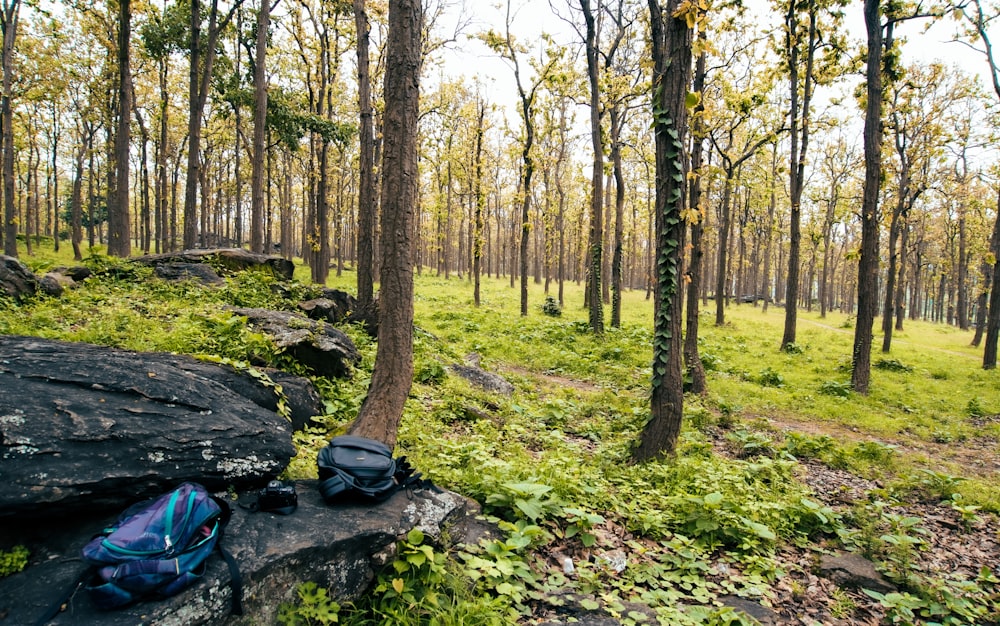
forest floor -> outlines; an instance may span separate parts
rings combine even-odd
[[[985,567],[995,571],[1000,561],[1000,524],[994,515],[986,514],[963,520],[961,514],[947,503],[915,501],[903,504],[884,504],[883,515],[900,520],[919,519],[912,531],[919,536],[920,545],[916,551],[899,551],[897,567],[918,571],[931,579],[960,576],[973,581]],[[804,546],[786,545],[778,549],[775,559],[785,575],[777,578],[763,601],[774,613],[761,623],[812,626],[873,626],[886,623],[887,610],[879,601],[859,590],[841,589],[834,582],[818,575],[820,556],[844,551],[837,546],[817,544]],[[925,459],[929,469],[935,468],[934,460],[945,460],[962,468],[967,476],[996,477],[1000,471],[1000,454],[997,441],[988,439],[943,443],[926,442],[904,436],[891,439],[871,436],[859,430],[828,422],[816,422],[775,416],[757,415],[743,418],[743,426],[777,433],[794,432],[815,437],[825,435],[839,442],[877,440],[903,454]],[[879,501],[878,491],[884,487],[881,481],[866,478],[810,460],[799,462],[799,479],[810,488],[814,498],[841,514],[848,514],[857,503]],[[542,394],[547,389],[570,388],[581,394],[598,393],[600,388],[587,382],[510,366],[506,372],[536,380]],[[632,538],[624,529],[607,527],[600,537],[605,551],[628,550],[625,543]],[[712,441],[718,454],[736,458],[741,456],[726,439],[723,431],[717,429]],[[740,573],[721,561],[720,571],[739,577]],[[557,546],[553,552],[558,558],[570,550]],[[983,417],[983,421],[1000,421],[1000,415]]]

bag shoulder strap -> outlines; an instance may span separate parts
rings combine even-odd
[[[243,615],[242,599],[243,593],[243,580],[237,562],[231,553],[223,547],[224,531],[232,516],[232,510],[228,502],[213,495],[212,498],[221,510],[218,525],[218,539],[215,545],[216,549],[220,554],[227,565],[230,573],[230,585],[232,592],[232,603],[231,614],[239,616]]]
[[[63,610],[63,606],[71,599],[76,592],[93,574],[97,569],[92,566],[88,566],[81,571],[69,586],[68,585],[53,603],[39,619],[34,626],[43,626],[48,623],[53,619]]]

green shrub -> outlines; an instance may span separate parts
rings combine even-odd
[[[778,388],[783,387],[785,383],[784,378],[781,374],[770,367],[765,367],[760,373],[757,378],[757,382],[762,386],[769,387],[774,387]]]
[[[914,371],[913,367],[904,364],[897,359],[879,359],[873,364],[875,368],[885,371],[904,373],[909,373]]]
[[[805,347],[794,342],[789,342],[782,347],[782,351],[788,354],[794,355],[803,354],[805,351]]]
[[[30,554],[28,549],[22,545],[16,545],[8,551],[0,551],[0,577],[5,577],[21,571],[28,565],[28,561]]]
[[[843,398],[847,398],[850,397],[852,390],[850,383],[835,381],[824,381],[821,385],[819,390],[820,394]]]
[[[829,454],[836,446],[835,442],[829,435],[812,436],[795,432],[786,432],[783,448],[787,453],[796,458],[801,459],[817,459]]]
[[[547,295],[542,306],[542,310],[543,314],[553,317],[560,317],[562,314],[562,308],[556,298],[550,295]]]
[[[299,604],[285,603],[279,605],[277,619],[279,623],[288,626],[326,626],[337,623],[339,619],[340,605],[331,599],[326,589],[320,588],[313,582],[306,582],[297,586],[296,593],[299,599]]]

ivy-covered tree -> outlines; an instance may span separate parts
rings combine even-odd
[[[675,453],[683,414],[683,380],[681,364],[681,324],[682,310],[681,259],[684,246],[687,160],[685,153],[688,130],[688,99],[691,77],[693,27],[698,17],[697,11],[688,4],[687,12],[680,12],[680,0],[668,0],[664,5],[656,0],[649,0],[651,45],[653,66],[652,109],[656,149],[656,245],[653,356],[651,418],[641,433],[639,443],[633,454],[633,460],[644,461]]]

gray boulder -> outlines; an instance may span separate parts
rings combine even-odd
[[[31,270],[16,258],[0,254],[0,294],[4,294],[16,300],[21,300],[36,293],[39,289],[38,280]]]
[[[214,263],[218,266],[234,271],[238,271],[253,268],[263,268],[273,273],[276,277],[291,281],[294,270],[294,264],[290,261],[279,256],[272,255],[256,254],[240,248],[216,248],[214,249],[194,249],[160,254],[146,255],[132,259],[136,263],[153,266],[170,263]]]
[[[224,284],[224,281],[210,265],[199,263],[166,262],[155,265],[154,275],[159,278],[170,281],[179,281],[190,280],[208,286],[218,286]]]
[[[819,569],[820,575],[831,580],[840,587],[851,589],[865,589],[885,593],[896,591],[896,587],[877,571],[873,563],[867,559],[855,553],[845,553],[838,555],[824,555],[821,560]]]
[[[289,421],[233,389],[254,387],[241,373],[184,357],[152,353],[138,353],[79,343],[60,342],[30,337],[0,336],[0,477],[6,489],[0,490],[0,519],[48,516],[54,504],[64,514],[118,509],[125,499],[152,495],[177,482],[194,479],[213,489],[260,487],[284,469],[295,452],[291,439],[292,426]],[[255,389],[258,402],[264,403],[268,389]]]
[[[360,360],[360,355],[352,340],[343,332],[323,320],[313,320],[301,314],[289,312],[255,308],[227,307],[225,308],[237,315],[246,317],[249,325],[270,336],[276,345],[286,353],[308,367],[318,375],[341,378],[350,376],[351,367]]]

